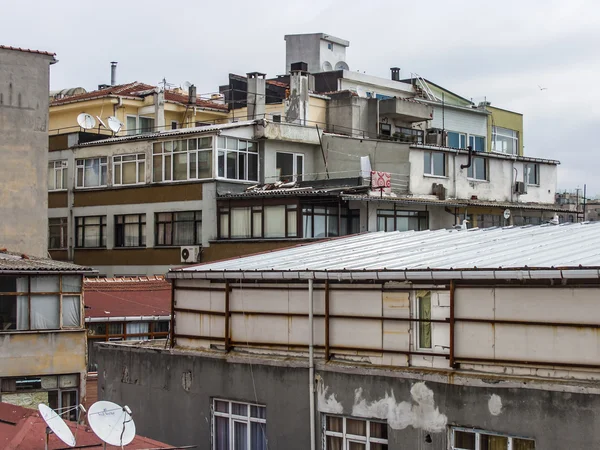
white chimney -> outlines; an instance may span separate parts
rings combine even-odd
[[[247,120],[261,119],[265,118],[266,106],[266,79],[265,81],[266,74],[257,72],[250,73],[247,73]]]

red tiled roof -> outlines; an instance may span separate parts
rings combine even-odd
[[[85,314],[86,318],[101,318],[135,316],[170,316],[171,302],[171,284],[162,277],[126,277],[124,278],[86,278],[84,282],[84,292]]]
[[[44,448],[46,424],[39,414],[37,410],[12,405],[0,402],[0,448],[7,450],[30,450]],[[73,422],[65,421],[76,438],[77,448],[88,447],[102,447],[102,442],[87,425],[78,425]],[[167,449],[172,447],[166,444],[144,437],[136,436],[126,449],[138,450],[151,448],[156,449]],[[49,438],[49,450],[65,449],[67,445],[60,440],[52,433]],[[106,444],[106,449],[116,449],[121,448]]]
[[[87,100],[119,96],[126,97],[133,97],[142,98],[147,95],[157,87],[136,81],[131,83],[112,86],[102,89],[75,95],[63,97],[52,101],[50,106],[55,106]],[[174,102],[186,105],[188,101],[188,95],[180,94],[172,90],[165,90],[165,100]],[[227,111],[226,105],[204,100],[198,98],[196,103],[197,107],[210,108]]]
[[[280,82],[282,81],[272,80],[267,80],[266,83],[269,84],[276,86],[281,87],[287,88],[289,85],[288,83]]]
[[[54,57],[57,54],[50,52],[42,51],[30,49],[15,47],[10,46],[0,45],[0,49],[17,51],[31,53],[40,54]]]

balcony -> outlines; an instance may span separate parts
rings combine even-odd
[[[405,122],[419,122],[432,119],[433,111],[432,107],[416,101],[404,99],[391,98],[389,99],[381,100],[379,103],[379,112],[380,116],[385,116],[398,119]]]

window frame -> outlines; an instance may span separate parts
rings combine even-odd
[[[112,170],[113,174],[112,180],[113,186],[127,186],[141,184],[146,184],[146,157],[145,153],[134,153],[132,154],[113,155],[112,160]],[[123,183],[123,164],[131,164],[135,165],[136,181],[133,183]],[[123,161],[123,157],[130,157],[135,155],[136,159],[133,161]],[[117,171],[119,171],[120,177],[120,182],[116,183]],[[140,166],[143,166],[142,175],[142,180],[140,180]]]
[[[524,182],[529,186],[540,186],[540,168],[538,163],[528,163],[524,165]],[[529,168],[533,168],[533,172],[534,182],[530,182],[531,178],[531,172],[529,172]]]
[[[467,179],[474,181],[485,182],[489,181],[489,166],[488,159],[485,157],[472,156],[471,165],[467,169]],[[484,164],[484,173],[483,178],[478,177],[480,176],[476,168],[475,160],[483,160]]]
[[[96,216],[75,216],[75,241],[74,246],[76,249],[93,248],[106,248],[107,244],[107,236],[106,232],[107,222],[107,215],[100,215]],[[85,229],[87,227],[100,226],[99,239],[99,246],[85,246]],[[87,218],[100,218],[100,224],[85,224]],[[78,245],[79,241],[80,233],[83,233],[81,242],[83,242],[81,246]],[[79,219],[83,219],[81,223],[79,223]]]
[[[202,243],[202,210],[188,210],[184,211],[172,211],[156,212],[155,217],[154,236],[155,238],[154,247],[175,247],[201,245]],[[174,243],[175,231],[175,223],[184,223],[186,222],[193,222],[194,236],[194,243]],[[171,224],[170,229],[170,238],[168,243],[159,244],[159,234],[160,225],[164,225],[163,236],[163,241],[166,242],[167,232],[168,227],[167,224]],[[187,220],[175,220],[176,214],[180,214],[183,213],[194,213],[194,220],[185,219]],[[166,221],[158,219],[160,214],[171,214],[171,221]],[[198,233],[198,225],[200,225],[200,233]]]
[[[395,208],[393,209],[377,209],[376,213],[377,225],[377,231],[385,231],[387,232],[398,231],[398,218],[409,217],[417,217],[419,226],[419,230],[413,230],[416,231],[422,231],[428,229],[429,223],[429,216],[428,211],[410,210],[400,210]],[[393,229],[389,230],[387,228],[387,219],[385,222],[385,229],[380,229],[380,218],[384,218],[393,216],[394,220]]]
[[[364,444],[366,450],[370,450],[372,444],[377,444],[389,446],[389,432],[387,433],[388,439],[373,437],[370,436],[371,432],[371,423],[378,423],[384,425],[388,428],[387,422],[380,420],[375,420],[359,417],[346,416],[333,414],[322,414],[321,418],[322,420],[323,446],[324,450],[330,450],[327,446],[327,436],[342,438],[342,449],[348,449],[348,442],[352,442]],[[347,419],[358,421],[365,422],[366,431],[364,436],[351,434],[347,432]],[[327,418],[330,417],[342,419],[342,432],[330,430],[327,429]]]
[[[298,203],[277,203],[263,202],[259,204],[224,204],[218,205],[218,210],[217,225],[218,231],[217,235],[219,240],[258,239],[288,239],[299,238],[301,234],[299,216],[301,211]],[[285,236],[265,236],[265,210],[272,207],[285,207],[284,228],[285,232]],[[231,237],[233,228],[232,211],[238,209],[249,209],[250,231],[249,236],[241,237]],[[291,217],[295,214],[295,218]],[[260,221],[260,226],[257,225]]]
[[[56,160],[48,162],[48,192],[64,191],[68,189],[68,160]],[[61,183],[61,187],[57,187],[56,182],[57,174],[60,174]],[[50,186],[50,172],[52,173],[52,177],[53,183],[51,188]]]
[[[215,135],[209,135],[160,141],[153,144],[152,153],[152,183],[174,183],[198,180],[204,180],[213,179],[214,169],[214,156],[215,149],[214,147]],[[175,161],[176,155],[182,155],[185,154],[186,164],[185,178],[181,179],[175,179]],[[209,158],[203,158],[208,161],[209,177],[200,177],[200,154],[207,154]],[[204,147],[200,148],[201,142],[210,138],[210,144]],[[196,141],[193,149],[190,148],[190,141]],[[192,168],[194,164],[195,177],[192,174]],[[194,163],[191,159],[195,159]]]
[[[146,213],[140,214],[132,214],[114,215],[114,248],[146,248]],[[127,225],[137,225],[138,231],[138,245],[126,245],[127,239],[126,231]],[[135,215],[138,219],[137,222],[125,222],[125,217],[134,217]],[[121,224],[118,220],[122,220]]]
[[[214,397],[211,400],[211,426],[212,436],[210,448],[213,450],[217,450],[217,445],[216,418],[220,417],[228,419],[228,441],[230,444],[230,448],[233,448],[234,442],[234,428],[233,423],[240,422],[247,424],[246,441],[246,448],[251,448],[251,424],[254,423],[262,424],[261,428],[263,432],[265,446],[266,448],[267,438],[266,428],[267,424],[266,405],[262,404],[231,400]],[[233,404],[246,405],[247,416],[238,415],[233,413]],[[252,407],[263,409],[265,418],[252,417]],[[217,411],[216,402],[228,403],[228,412]]]
[[[414,291],[414,303],[415,319],[418,319],[415,322],[415,349],[418,351],[433,352],[434,348],[433,337],[433,321],[431,323],[433,303],[432,298],[433,292],[429,290],[420,290],[418,291]],[[429,297],[429,317],[424,319],[422,315],[420,298]],[[426,326],[429,330],[429,346],[423,346],[422,343],[421,332]]]
[[[217,136],[215,148],[216,174],[215,178],[219,179],[249,182],[258,182],[260,179],[260,163],[258,142],[250,139],[245,139],[227,136]],[[236,165],[234,168],[236,176],[231,179],[228,175],[228,156],[230,152],[235,154]],[[249,179],[250,156],[256,157],[256,179]],[[240,155],[244,155],[244,177],[239,176],[240,159]],[[236,149],[227,149],[229,140],[236,140]],[[241,142],[245,142],[246,148],[242,149],[240,145]],[[251,143],[255,151],[248,151]],[[220,161],[222,156],[223,162],[222,171]]]
[[[455,432],[458,431],[464,433],[468,433],[475,434],[475,450],[480,450],[481,446],[481,435],[495,436],[507,438],[507,445],[506,450],[513,450],[513,442],[515,439],[529,441],[533,441],[535,449],[535,439],[520,436],[501,433],[472,428],[468,428],[457,426],[449,426],[449,435],[448,439],[450,450],[470,450],[455,446]]]
[[[474,152],[485,152],[486,150],[486,138],[487,137],[478,135],[472,134],[471,133],[468,137],[469,146],[471,146]],[[476,145],[477,139],[478,138],[483,140],[483,144],[480,150],[476,149]]]
[[[449,148],[466,149],[467,149],[467,144],[468,140],[467,137],[467,133],[456,131],[445,130],[447,131],[448,146]],[[457,147],[451,147],[450,144],[450,134],[456,134],[458,137],[459,142],[459,146]]]
[[[300,217],[302,228],[301,233],[302,237],[309,239],[319,239],[343,236],[360,233],[360,210],[354,209],[350,209],[348,206],[337,204],[304,203],[300,205]],[[325,217],[325,236],[315,237],[315,217]],[[331,217],[337,217],[337,230],[336,234],[330,234],[329,222]],[[352,229],[353,219],[358,219],[358,230],[354,233]],[[304,227],[307,223],[306,217],[310,217],[310,237],[308,234],[308,227]],[[342,222],[346,222],[345,228],[348,233],[342,234]],[[315,208],[325,208],[325,212],[315,212]],[[330,213],[330,210],[336,209],[337,211]]]
[[[448,178],[447,171],[447,160],[446,153],[442,152],[430,151],[423,152],[424,156],[424,175],[431,177],[435,177]],[[443,174],[436,174],[435,171],[434,155],[439,155],[441,154],[443,158]],[[425,163],[428,154],[429,156],[429,168],[428,170]]]
[[[102,188],[108,186],[108,156],[99,156],[97,157],[83,158],[79,158],[75,160],[76,171],[75,176],[75,189],[85,189]],[[99,172],[98,176],[99,180],[99,184],[92,186],[86,186],[86,179],[85,175],[86,169],[86,161],[92,161],[94,160],[98,160],[98,164]],[[79,174],[81,170],[81,179],[83,184],[79,186]],[[104,173],[102,172],[104,167]],[[102,179],[104,174],[104,180]]]
[[[142,115],[138,115],[137,118],[137,124],[139,132],[135,134],[148,134],[157,131],[157,128],[155,124],[155,118],[153,117]],[[145,119],[146,120],[151,121],[152,127],[143,129],[141,123],[141,119]]]
[[[519,142],[520,137],[519,135],[519,131],[507,128],[496,126],[492,126],[492,146],[491,151],[497,153],[512,155],[519,155],[520,151]],[[497,148],[498,136],[507,140],[512,140],[514,148],[514,153],[511,153],[502,149],[498,150]],[[510,133],[504,133],[504,130],[512,132]],[[498,130],[502,130],[499,133]]]
[[[303,181],[304,177],[305,169],[305,153],[283,152],[277,151],[275,155],[276,163],[276,171],[278,171],[277,162],[278,155],[292,155],[292,170],[293,174],[287,175],[277,174],[276,177],[278,181],[293,182],[299,181]],[[298,170],[298,158],[301,158],[301,166],[300,170]],[[287,176],[291,179],[282,180],[285,176]]]
[[[48,235],[48,250],[62,250],[68,248],[68,217],[50,217],[48,220],[48,228],[49,226]],[[51,242],[52,236],[51,229],[58,226],[59,232],[59,239],[62,245],[58,247],[52,247]],[[61,221],[57,224],[53,224],[50,222],[54,220],[54,221],[58,220]]]

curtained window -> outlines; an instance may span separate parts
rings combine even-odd
[[[187,211],[186,212],[160,213],[156,213],[156,246],[171,246],[194,245],[202,244],[202,211]]]
[[[324,415],[323,419],[325,439],[325,450],[388,450],[388,445],[387,425],[386,423],[362,419],[338,416]]]
[[[266,407],[258,405],[214,399],[213,404],[213,450],[267,450],[266,424]]]
[[[531,439],[521,438],[478,430],[468,429],[455,427],[452,428],[451,443],[451,450],[535,450],[535,441]]]
[[[417,338],[418,348],[423,349],[432,349],[432,323],[426,321],[431,320],[431,291],[418,291],[416,295],[417,299],[417,313],[419,321],[417,325],[418,334]]]

